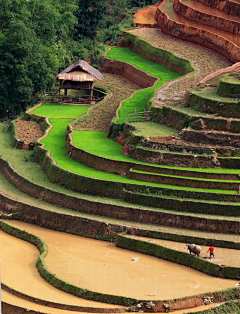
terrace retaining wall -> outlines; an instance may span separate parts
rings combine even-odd
[[[104,58],[104,62],[100,70],[102,72],[113,73],[111,74],[119,75],[123,77],[133,83],[143,88],[145,88],[153,86],[158,79],[158,78],[155,77],[150,75],[145,72],[138,69],[130,64],[121,61],[113,60],[108,58]]]
[[[210,155],[197,155],[188,153],[184,154],[168,151],[162,151],[145,149],[143,146],[138,146],[132,150],[131,146],[127,154],[132,158],[144,162],[148,162],[148,163],[164,165],[172,167],[178,167],[201,168],[213,168],[240,169],[240,157],[235,157],[227,156],[227,151],[224,157],[220,156]],[[239,178],[235,179],[239,181]],[[126,149],[127,152],[127,146]]]
[[[181,228],[185,228],[209,231],[209,226],[207,227],[205,223],[202,226],[201,220],[196,219],[196,222],[192,223],[190,217],[182,216],[183,222],[178,218],[182,215],[174,215],[170,213],[163,213],[145,210],[133,207],[126,207],[96,202],[59,193],[34,184],[15,173],[8,164],[0,159],[1,161],[1,172],[9,179],[11,183],[24,192],[39,199],[61,207],[66,207],[79,212],[84,212],[93,215],[97,215],[119,219],[146,223],[173,226]],[[124,189],[124,187],[133,191],[143,188],[141,185],[125,184],[119,184],[119,188],[121,188],[121,193],[119,193],[118,198],[138,204],[140,202],[148,206],[157,206],[150,202],[153,198],[146,198],[146,196],[140,196],[135,193],[131,193],[131,199]],[[23,213],[29,207],[30,213],[33,206],[23,204],[23,203],[12,200],[1,194],[0,201],[3,210],[21,211]],[[239,223],[233,222],[228,222],[234,225],[234,229],[229,227],[226,230],[222,228],[220,221],[216,220],[210,224],[212,230],[225,233],[239,233]],[[191,195],[195,193],[190,191],[177,191],[163,188],[156,190],[160,193],[173,195],[175,194],[181,197],[191,197]],[[225,197],[232,201],[239,199],[239,195],[217,195],[217,200],[224,200]],[[109,189],[107,196],[112,198],[114,194],[114,182],[112,182],[113,190]],[[163,206],[171,207],[171,202],[163,199],[162,204]],[[95,180],[95,182],[98,186],[100,190],[105,188],[101,183],[101,181]],[[204,193],[197,193],[200,199],[204,198]],[[213,212],[214,210],[214,205],[208,204],[207,208],[213,206]],[[93,186],[91,192],[96,193]],[[213,197],[213,194],[210,193],[209,198]],[[87,183],[91,186],[91,181]],[[74,179],[72,184],[74,188]],[[146,185],[143,186],[146,190]]]
[[[189,60],[179,57],[172,52],[164,49],[158,48],[143,40],[133,34],[125,32],[121,42],[121,46],[130,48],[136,53],[146,59],[157,64],[163,65],[168,68],[168,70],[175,72],[182,75],[189,73],[194,71],[194,67]]]
[[[89,206],[90,201],[61,193],[45,188],[47,187],[40,186],[26,179],[13,170],[13,169],[7,162],[0,158],[0,172],[6,177],[9,182],[23,192],[31,196],[55,205],[62,207],[66,207],[74,210],[78,210],[81,207]],[[226,194],[206,193],[202,193],[184,190],[177,190],[168,188],[168,189],[143,185],[126,184],[122,183],[121,189],[123,190],[122,198],[125,194],[124,190],[127,189],[133,191],[140,191],[147,188],[152,191],[153,194],[160,193],[164,195],[174,195],[178,197],[204,199],[215,200],[227,201],[240,202],[240,194]],[[194,172],[168,168],[160,168],[149,165],[133,164],[134,168],[144,171],[174,175],[187,176],[187,177],[194,176],[201,178],[233,180],[237,180],[239,179],[238,175],[232,174],[221,174]],[[93,203],[98,204],[98,201]],[[103,205],[107,207],[107,204]]]
[[[1,171],[10,181],[13,184],[22,191],[32,196],[52,204],[95,215],[110,217],[125,220],[149,223],[160,225],[167,225],[173,227],[186,228],[207,231],[214,231],[220,233],[226,233],[239,234],[240,226],[240,222],[236,221],[225,221],[224,225],[217,219],[208,219],[197,217],[193,219],[185,215],[176,215],[169,213],[154,212],[135,208],[125,207],[103,203],[95,202],[67,195],[50,190],[44,187],[38,186],[22,177],[17,174],[8,164],[0,158],[0,165]],[[117,233],[127,230],[138,230],[134,228],[103,223],[88,219],[52,212],[16,201],[10,198],[5,195],[1,194],[0,201],[1,209],[9,213],[14,213],[14,218],[24,220],[50,228],[57,230],[62,230],[76,234],[83,234],[90,237],[102,235],[104,237],[110,234],[115,237]],[[171,195],[175,192],[186,193],[185,197],[190,197],[189,193],[195,193],[187,191],[176,191],[171,189],[167,192]],[[128,185],[127,188],[145,190],[147,186],[140,186]],[[216,194],[218,200],[224,200],[225,195]],[[154,194],[156,188],[153,187],[148,190]],[[235,198],[239,199],[239,195],[229,195]],[[210,200],[214,194],[209,193]],[[124,193],[130,194],[126,190]],[[89,228],[92,223],[93,227]],[[145,215],[147,219],[145,222]]]
[[[110,205],[106,206],[103,202],[97,209],[96,205],[89,202],[87,207],[81,207],[77,210],[80,212],[117,219],[154,225],[160,225],[169,226],[175,228],[179,228],[202,231],[231,234],[240,234],[240,222],[225,220],[223,225],[222,220],[214,219],[210,219],[199,217],[183,215],[151,210],[144,210],[144,209]],[[3,212],[14,214],[14,219],[19,219],[30,223],[34,223],[44,227],[79,235],[83,235],[91,237],[101,234],[102,239],[106,238],[110,238],[110,234],[114,234],[114,228],[117,233],[127,230],[125,229],[128,227],[116,225],[113,227],[109,226],[109,223],[99,222],[93,220],[61,213],[57,213],[37,207],[19,202],[8,197],[0,193],[0,205]],[[127,201],[131,201],[129,197]]]
[[[172,177],[167,175],[160,175],[152,173],[145,173],[130,171],[127,175],[127,177],[135,180],[155,183],[162,184],[168,184],[176,186],[195,187],[193,188],[204,189],[213,189],[230,190],[234,190],[238,191],[239,190],[240,182],[229,182],[202,180],[197,180],[189,178],[176,177]]]
[[[240,134],[225,132],[215,132],[213,131],[199,130],[183,129],[179,134],[181,138],[188,142],[197,143],[201,143],[205,145],[215,146],[216,145],[220,145],[239,148],[240,146]]]
[[[174,11],[182,17],[186,18],[185,19],[193,21],[199,24],[199,25],[203,24],[216,29],[226,31],[224,32],[230,33],[235,35],[239,35],[240,33],[240,22],[238,22],[231,20],[231,16],[229,16],[229,19],[225,19],[220,17],[205,13],[197,10],[183,3],[182,4],[182,0],[175,0],[173,5]]]
[[[211,49],[216,52],[221,54],[227,59],[233,63],[240,62],[240,48],[231,42],[226,39],[215,34],[198,28],[191,27],[181,23],[171,20],[168,15],[161,10],[161,6],[163,5],[165,1],[159,6],[156,12],[156,17],[155,17],[158,22],[159,28],[165,33],[174,37],[178,38],[198,44]]]
[[[197,111],[198,111],[212,115],[213,114],[217,114],[223,117],[228,118],[240,119],[240,115],[239,108],[240,100],[236,98],[230,98],[217,96],[217,88],[210,87],[206,87],[198,90],[191,89],[185,103],[185,106],[190,107]],[[215,92],[215,97],[208,96],[209,91],[214,94]]]
[[[136,204],[150,206],[156,208],[169,210],[187,213],[190,215],[191,213],[200,214],[207,215],[205,214],[212,215],[217,215],[229,217],[239,217],[239,205],[226,204],[218,202],[209,203],[207,202],[196,200],[180,199],[162,196],[163,195],[156,195],[126,192],[124,198],[126,202],[132,202]]]
[[[240,121],[239,119],[219,117],[199,115],[188,114],[188,112],[182,112],[176,108],[165,106],[160,107],[152,107],[151,110],[152,121],[174,128],[180,131],[181,130],[189,126],[193,129],[198,129],[211,130],[226,131],[234,133],[240,133]]]
[[[41,314],[41,312],[33,310],[30,310],[26,308],[21,307],[2,301],[2,313],[5,314],[5,313],[10,314],[27,314],[25,313],[32,314]],[[215,309],[213,304],[211,309],[208,309],[208,314],[218,314],[221,309],[228,311],[229,314],[236,314],[238,310],[239,312],[240,306],[240,304],[233,301],[229,301],[227,302],[217,306]],[[191,300],[188,298],[182,299],[182,304],[186,303],[187,308],[186,306],[185,309],[190,309],[192,304],[197,304],[196,301],[190,302]],[[202,311],[194,312],[196,314],[206,314],[206,310],[200,310]],[[178,306],[178,300],[174,301],[177,302],[173,306]]]
[[[220,10],[230,15],[237,16],[239,16],[240,18],[240,5],[238,2],[229,0],[198,0],[198,2],[200,2],[205,5],[215,9]]]
[[[208,155],[199,155],[197,156],[193,154],[172,152],[166,151],[150,150],[141,146],[137,146],[133,148],[129,145],[125,147],[128,156],[132,158],[140,161],[149,163],[176,167],[203,168],[215,168],[219,167],[214,160],[214,156]]]

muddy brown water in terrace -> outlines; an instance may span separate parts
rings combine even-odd
[[[85,312],[72,311],[56,309],[55,308],[51,308],[38,304],[27,301],[17,297],[3,290],[1,292],[2,300],[7,303],[9,304],[13,304],[18,307],[26,308],[28,310],[27,312],[31,310],[35,311],[39,311],[40,313],[53,314],[84,314]],[[216,304],[211,304],[209,305],[201,306],[187,310],[182,310],[172,312],[175,314],[183,314],[188,312],[196,312],[216,306]],[[6,313],[9,314],[15,314],[15,313],[14,309],[11,313]]]
[[[228,20],[238,22],[239,24],[239,17],[227,14],[227,13],[220,11],[210,7],[211,6],[206,6],[199,2],[192,0],[191,1],[187,0],[183,0],[184,3],[198,11],[211,15]]]
[[[211,32],[227,39],[235,44],[235,45],[240,46],[240,36],[238,35],[233,35],[229,33],[215,29],[216,28],[211,28],[207,26],[197,24],[192,21],[184,19],[180,15],[176,15],[173,9],[173,2],[169,1],[168,1],[162,6],[161,10],[167,14],[169,15],[170,19],[186,25],[189,26],[202,29],[206,31]],[[184,0],[183,3],[187,5],[191,5],[194,9],[194,1]]]
[[[223,265],[235,267],[240,267],[240,250],[230,249],[215,247],[215,259],[210,260],[212,262],[219,265]],[[158,244],[165,247],[184,252],[189,253],[189,252],[185,243],[172,241],[163,240],[150,238],[133,236],[127,236],[129,237],[152,243]],[[210,262],[209,256],[209,252],[208,254],[206,253],[209,247],[207,246],[199,245],[201,248],[200,258],[206,259]],[[214,245],[214,240],[213,243]]]
[[[53,308],[51,308],[24,300],[13,295],[3,290],[1,292],[2,301],[3,299],[5,303],[11,304],[20,307],[28,309],[29,312],[31,310],[35,311],[39,311],[40,313],[53,314],[83,314],[86,312],[83,312],[64,310]],[[196,311],[200,311],[210,308],[217,305],[215,304],[209,304],[211,305],[197,307],[192,309],[175,311],[172,313],[177,314],[183,314],[191,311],[191,313]],[[15,314],[15,310],[11,311],[13,312],[6,313],[9,314]]]
[[[1,281],[10,287],[25,294],[38,298],[59,303],[82,306],[91,307],[111,308],[120,306],[106,304],[98,302],[90,301],[73,296],[55,288],[46,282],[39,274],[35,265],[38,257],[39,257],[39,251],[35,246],[0,231],[0,250],[1,272]],[[5,301],[4,296],[1,300]]]
[[[157,5],[153,6],[149,6],[147,9],[143,10],[143,9],[138,12],[135,16],[134,22],[136,23],[143,24],[155,24],[158,22],[155,19],[156,9],[157,11]]]
[[[2,301],[9,304],[14,305],[18,307],[27,309],[26,313],[27,313],[31,310],[38,313],[55,314],[84,314],[84,312],[75,311],[65,310],[54,308],[52,308],[38,304],[19,298],[3,290],[1,292]],[[14,309],[12,312],[8,312],[7,314],[16,314]],[[103,309],[104,305],[104,303],[102,307]],[[2,313],[5,314],[7,313]]]
[[[238,281],[215,278],[206,275],[186,267],[162,260],[157,258],[118,248],[112,243],[84,238],[60,232],[50,230],[27,224],[15,221],[12,224],[38,236],[44,240],[48,246],[48,254],[45,259],[48,269],[62,279],[80,287],[99,292],[141,299],[156,300],[178,298],[201,293],[219,290],[235,286]],[[16,243],[9,244],[2,256],[2,281],[18,290],[32,293],[34,286],[39,294],[38,298],[46,298],[45,289],[39,289],[39,283],[47,285],[47,288],[51,294],[51,286],[43,282],[43,280],[35,271],[35,262],[39,252],[33,250],[31,245],[23,241],[18,240]],[[24,253],[23,255],[18,249],[21,244]],[[137,258],[137,261],[131,261],[132,257]],[[13,271],[9,272],[9,263]],[[19,265],[23,266],[19,272]],[[29,261],[28,256],[33,258]],[[52,295],[53,301],[56,296]],[[6,238],[11,237],[6,234]]]

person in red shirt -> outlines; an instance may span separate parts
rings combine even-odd
[[[212,256],[215,260],[214,252],[214,248],[213,245],[211,245],[208,250],[207,253],[209,252],[210,254],[210,259],[212,259]]]

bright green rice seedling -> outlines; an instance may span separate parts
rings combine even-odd
[[[172,188],[181,190],[181,187],[171,185],[157,184],[129,179],[115,174],[99,171],[84,165],[67,157],[67,153],[65,147],[66,143],[64,137],[66,129],[68,124],[74,120],[68,119],[50,119],[50,123],[51,123],[53,127],[49,134],[46,138],[41,141],[50,152],[52,157],[56,161],[57,165],[67,170],[83,176],[104,180],[110,181],[130,183],[142,185],[155,186],[167,188]],[[93,139],[95,135],[98,140],[103,141],[106,134],[105,132],[92,132],[92,139],[90,142],[89,136],[87,140],[85,138],[85,144],[88,140],[88,145]],[[196,189],[194,188],[183,188],[183,190],[195,191],[214,192],[223,192],[225,191],[215,190]],[[118,154],[119,152],[119,147],[115,146],[116,143],[113,142],[115,147],[115,153]],[[102,142],[98,141],[98,145]],[[79,143],[82,141],[80,139]]]
[[[36,114],[44,117],[57,118],[77,118],[85,114],[89,108],[91,106],[81,105],[70,105],[50,104],[42,104],[42,105],[38,107],[31,112],[32,114]]]
[[[132,114],[136,112],[143,112],[146,107],[148,102],[153,95],[154,91],[168,81],[179,77],[180,75],[167,69],[166,67],[152,62],[147,60],[135,53],[131,50],[127,48],[123,47],[117,47],[112,49],[107,53],[107,57],[111,59],[126,62],[147,73],[158,78],[158,81],[154,87],[147,88],[140,91],[134,94],[133,97],[128,99],[123,102],[121,107],[118,112],[119,120],[118,118],[117,123],[123,123],[126,119],[126,114]]]
[[[147,164],[146,162],[136,161],[125,155],[121,154],[122,150],[122,145],[107,138],[107,132],[87,131],[77,131],[75,130],[72,136],[73,137],[74,145],[78,147],[83,150],[95,155],[103,157],[108,159],[129,162],[135,162],[141,164]],[[179,189],[188,190],[194,190],[206,192],[220,192],[220,190],[203,189],[199,189],[184,187],[160,184],[153,184],[146,181],[145,185],[158,186],[162,186],[162,187]],[[119,180],[119,176],[112,174],[113,181],[135,183],[138,184],[142,184],[144,183],[135,180],[131,180],[126,178],[120,178],[120,181]],[[221,190],[221,193],[234,194],[236,191],[225,191]],[[212,181],[217,181],[216,179]]]

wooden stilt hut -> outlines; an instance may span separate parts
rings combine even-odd
[[[71,97],[68,94],[68,89],[79,90],[79,100],[82,100],[87,103],[91,103],[93,99],[93,95],[94,83],[96,80],[100,80],[104,77],[99,71],[94,68],[85,61],[84,60],[80,60],[69,66],[56,76],[55,81],[59,80],[60,85],[59,88],[59,95],[60,97],[61,90],[64,89],[64,95],[62,98],[63,101],[67,102],[68,100],[71,101]],[[88,90],[87,95],[81,96],[82,90]]]

